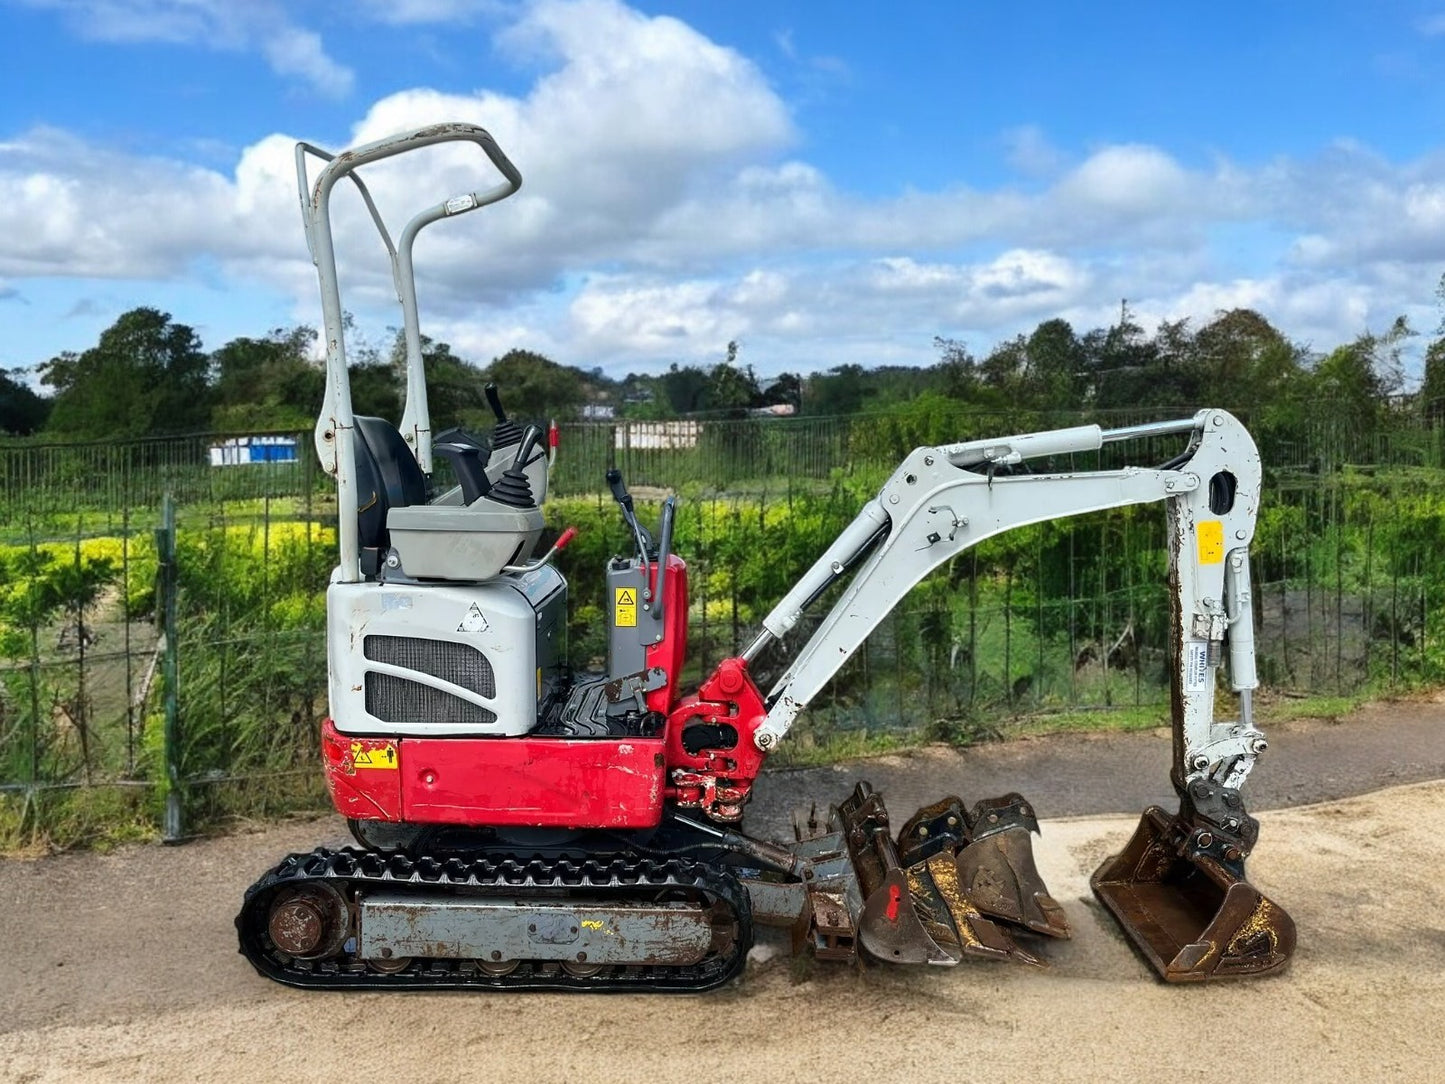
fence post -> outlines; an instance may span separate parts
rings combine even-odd
[[[178,641],[176,594],[177,585],[175,508],[172,493],[166,492],[163,502],[162,526],[154,530],[158,560],[157,580],[158,600],[164,640],[161,675],[164,710],[163,746],[167,784],[163,829],[163,842],[173,844],[183,840],[183,807],[181,789],[178,705]]]

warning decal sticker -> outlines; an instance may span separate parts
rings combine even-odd
[[[489,630],[489,624],[479,606],[474,602],[469,608],[457,629],[458,632],[469,633],[480,633]]]
[[[360,742],[352,742],[350,748],[353,766],[357,769],[365,768],[397,770],[398,760],[396,743],[388,741],[383,744],[367,743],[371,747],[366,747]]]
[[[620,587],[615,589],[614,623],[615,627],[637,627],[637,592],[635,588]]]
[[[1222,520],[1204,520],[1197,523],[1198,560],[1201,565],[1221,563],[1224,559],[1224,534]]]

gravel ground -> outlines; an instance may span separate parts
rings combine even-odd
[[[506,1072],[537,1082],[671,1079],[711,1072],[772,1081],[1193,1079],[1242,1073],[1254,1081],[1436,1080],[1445,1052],[1445,913],[1439,905],[1438,827],[1445,812],[1445,704],[1378,704],[1339,724],[1306,721],[1268,727],[1273,746],[1246,791],[1263,825],[1250,879],[1292,913],[1299,927],[1299,952],[1286,974],[1250,982],[1179,989],[1158,983],[1089,894],[1086,878],[1102,859],[1123,846],[1144,804],[1170,801],[1168,733],[1066,736],[958,751],[931,749],[832,768],[772,774],[762,782],[748,824],[754,832],[781,832],[789,809],[810,799],[838,801],[857,778],[868,778],[887,794],[896,818],[949,790],[971,799],[1015,788],[1028,795],[1046,819],[1036,850],[1040,870],[1076,927],[1073,941],[1043,945],[1049,971],[970,961],[949,970],[802,965],[758,949],[741,983],[698,998],[304,993],[262,980],[236,953],[231,920],[245,886],[286,852],[343,840],[342,822],[332,816],[171,848],[152,846],[0,864],[0,906],[10,950],[0,961],[0,1080],[459,1080]]]

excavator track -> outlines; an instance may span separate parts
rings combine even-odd
[[[248,889],[236,921],[240,951],[262,975],[287,985],[316,989],[475,989],[600,992],[699,992],[722,986],[741,972],[753,938],[749,894],[726,866],[679,857],[662,859],[626,853],[570,858],[489,853],[465,857],[410,857],[402,853],[345,848],[290,855]],[[479,959],[432,956],[368,961],[359,957],[361,908],[368,899],[384,899],[389,906],[469,906],[504,911],[509,907],[568,908],[579,912],[619,914],[661,905],[705,910],[714,932],[705,956],[691,963],[628,961],[590,964],[556,959]],[[314,939],[318,947],[305,958],[285,952],[275,941],[289,935]]]

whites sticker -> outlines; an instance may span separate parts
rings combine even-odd
[[[479,606],[475,602],[470,606],[456,631],[466,633],[479,633],[487,631],[490,626]]]
[[[1184,683],[1186,692],[1200,692],[1208,689],[1210,677],[1208,662],[1208,644],[1200,642],[1187,642],[1185,646],[1184,667]]]

